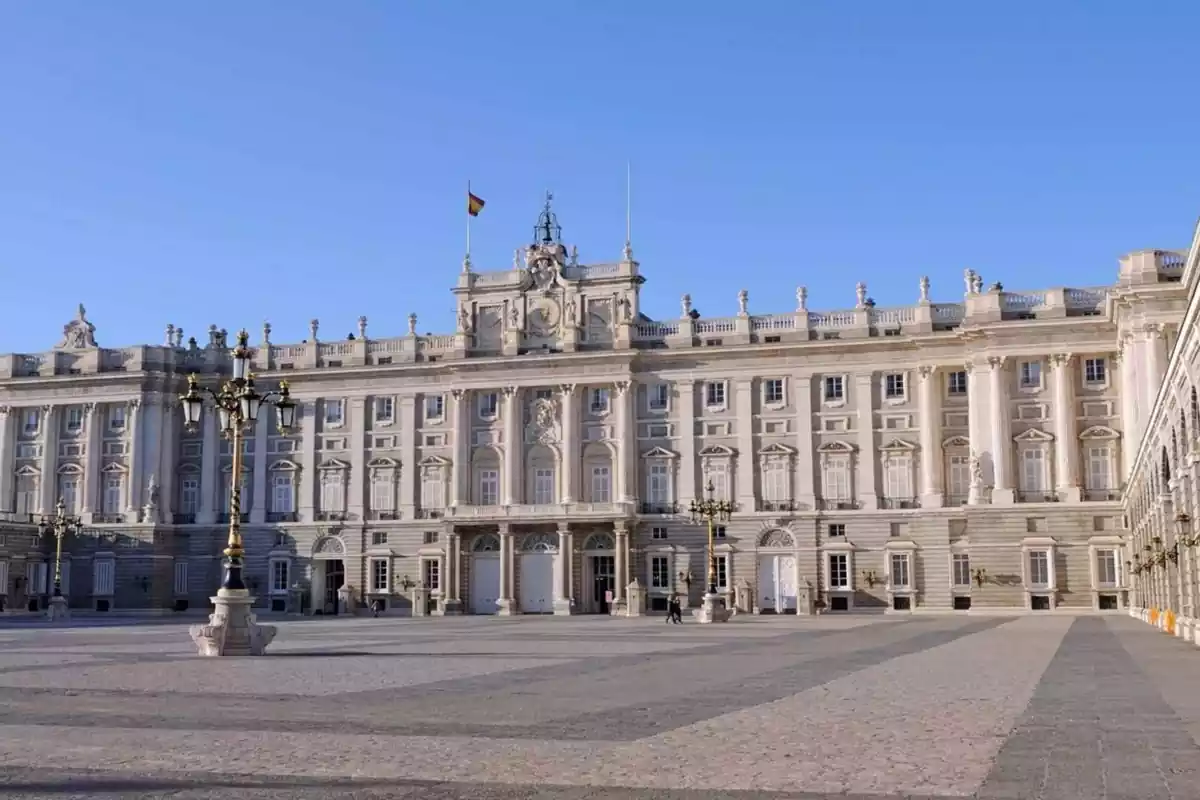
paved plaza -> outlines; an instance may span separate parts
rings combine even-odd
[[[284,621],[270,656],[252,659],[199,660],[183,625],[173,622],[108,626],[80,620],[58,630],[31,622],[4,622],[0,633],[0,797],[134,797],[411,798],[423,800],[790,798],[850,797],[865,800],[905,797],[1064,798],[1135,800],[1200,798],[1200,651],[1125,617],[1124,616],[742,618],[726,626],[666,626],[661,619],[555,618],[354,619]]]

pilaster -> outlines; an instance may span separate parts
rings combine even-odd
[[[939,406],[939,374],[935,366],[921,366],[918,371],[918,393],[921,425],[920,434],[920,451],[921,475],[920,500],[922,508],[938,508],[944,505],[944,493],[942,480],[941,423],[941,414]]]
[[[689,378],[678,382],[678,428],[677,437],[679,452],[679,469],[677,493],[678,504],[684,508],[697,497],[696,480],[697,469],[695,439],[696,422],[695,417],[695,382]]]
[[[348,497],[346,510],[349,519],[365,520],[364,509],[365,487],[367,482],[365,465],[366,461],[365,440],[366,406],[366,397],[354,397],[349,400],[348,404],[349,421],[350,473],[348,477]]]
[[[162,433],[161,438],[162,446],[159,453],[158,478],[160,489],[158,504],[160,521],[167,522],[172,521],[172,514],[177,505],[175,480],[178,466],[178,427],[177,422],[180,408],[178,400],[170,396],[162,396]]]
[[[816,492],[814,476],[813,422],[812,411],[812,386],[813,378],[810,374],[795,377],[794,401],[796,405],[796,429],[795,434],[796,462],[795,487],[794,494],[800,509],[816,508]]]
[[[41,496],[41,514],[48,515],[54,513],[58,490],[57,462],[59,430],[59,407],[45,404],[42,408],[42,423],[43,427],[42,438],[43,448],[41,464],[41,483],[39,488]]]
[[[514,542],[512,532],[507,524],[502,524],[499,529],[500,549],[500,592],[501,596],[497,601],[499,616],[511,616],[514,612],[514,603],[512,595],[514,559]]]
[[[624,523],[618,522],[614,528],[615,537],[614,582],[614,610],[620,610],[624,608],[626,586],[628,582],[627,572],[629,551],[628,553],[629,539],[628,530]]]
[[[968,376],[968,433],[970,452],[973,466],[981,463],[984,452],[993,446],[988,430],[989,422],[986,412],[986,386],[987,376],[986,371],[978,367],[974,363],[968,362],[963,366]],[[973,476],[968,504],[974,505],[985,502],[982,489]]]
[[[561,408],[562,445],[563,449],[561,469],[561,502],[565,504],[574,503],[579,494],[578,489],[578,476],[581,460],[579,445],[579,435],[578,398],[575,384],[561,384],[559,388]]]
[[[568,589],[568,582],[572,567],[572,556],[569,538],[569,528],[567,524],[561,522],[558,527],[558,556],[555,568],[553,611],[554,615],[570,615],[572,609]]]
[[[1122,335],[1119,348],[1115,356],[1118,365],[1120,410],[1121,414],[1121,458],[1117,477],[1118,485],[1125,485],[1129,479],[1140,441],[1140,432],[1136,421],[1137,409],[1137,386],[1134,374],[1134,348],[1130,335],[1127,333]]]
[[[1002,357],[990,357],[989,362],[991,369],[990,395],[991,418],[993,475],[992,503],[999,505],[1011,505],[1015,499],[1011,478],[1011,457],[1012,447],[1011,424],[1011,412],[1008,395],[1008,372],[1006,368],[1006,359]]]
[[[521,496],[521,468],[523,444],[520,427],[520,417],[521,391],[519,387],[510,386],[503,389],[504,465],[502,487],[502,505],[511,506],[519,503]]]
[[[299,409],[302,445],[301,464],[298,489],[299,495],[297,507],[300,519],[306,522],[315,521],[315,498],[318,468],[317,441],[317,426],[316,422],[317,406],[316,401],[305,401]]]
[[[197,524],[212,525],[216,520],[220,485],[222,477],[218,470],[219,452],[220,445],[217,414],[211,403],[206,402],[202,415],[202,442],[199,511],[197,517]]]
[[[250,524],[261,525],[265,523],[270,499],[267,487],[268,448],[270,409],[264,405],[254,424],[253,441],[252,505],[249,512]]]
[[[615,499],[624,503],[633,502],[635,483],[632,476],[636,465],[636,450],[632,409],[635,392],[633,382],[625,380],[616,382],[614,386],[617,404],[617,429],[618,447],[617,484],[615,488]]]
[[[453,448],[454,456],[451,472],[450,506],[454,507],[468,504],[470,493],[471,427],[470,411],[472,396],[468,390],[454,388],[451,392],[454,408]]]
[[[855,375],[855,389],[854,398],[858,408],[857,431],[858,448],[857,459],[857,499],[862,509],[878,509],[878,499],[877,466],[874,425],[874,377],[872,373]]]
[[[85,445],[83,498],[81,514],[86,523],[93,521],[92,515],[100,509],[99,487],[102,462],[101,454],[103,423],[103,411],[96,404],[88,403],[84,405]],[[127,492],[132,492],[132,485],[125,487]]]
[[[753,400],[754,383],[752,379],[745,379],[737,382],[736,387],[735,407],[736,433],[737,446],[735,500],[742,511],[756,511],[757,497],[755,475],[758,458],[754,444],[754,428],[755,412]]]
[[[399,511],[402,519],[414,519],[416,504],[415,500],[420,472],[417,467],[416,426],[416,397],[412,395],[403,395],[398,398],[398,417],[400,444],[400,468]]]
[[[15,511],[15,500],[14,473],[15,469],[14,446],[15,426],[14,421],[17,415],[16,409],[6,406],[0,405],[0,512],[7,511]]]
[[[134,398],[129,401],[128,417],[129,437],[129,485],[127,489],[127,511],[136,514],[140,509],[142,488],[145,482],[144,473],[146,442],[146,426],[143,425],[145,409],[145,405],[140,398]]]
[[[1081,498],[1078,471],[1078,440],[1073,386],[1075,358],[1070,354],[1056,354],[1052,358],[1054,398],[1055,456],[1055,486],[1060,499],[1069,502],[1078,502]]]

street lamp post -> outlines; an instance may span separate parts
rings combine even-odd
[[[62,595],[62,575],[61,568],[63,540],[67,534],[78,531],[81,524],[80,519],[68,515],[64,501],[60,498],[56,504],[54,517],[43,517],[37,527],[42,538],[51,533],[55,539],[55,553],[53,587],[53,593],[47,611],[47,617],[50,621],[65,619],[69,614],[67,598]]]
[[[193,626],[191,634],[202,656],[241,655],[260,655],[275,636],[274,626],[259,626],[249,610],[254,600],[246,586],[243,575],[245,550],[241,529],[241,476],[243,460],[243,443],[247,428],[255,423],[263,406],[274,404],[281,433],[293,429],[297,405],[291,400],[287,383],[281,382],[277,391],[259,394],[254,387],[254,377],[250,371],[251,357],[248,333],[243,329],[237,335],[237,343],[232,354],[232,377],[217,391],[200,386],[196,374],[189,375],[187,392],[180,398],[187,428],[194,431],[201,422],[205,396],[209,398],[214,406],[221,432],[231,443],[232,453],[228,540],[224,553],[225,559],[223,580],[216,596],[211,598],[215,608],[207,625]]]
[[[734,507],[728,501],[715,499],[715,486],[710,479],[704,489],[706,495],[698,500],[692,500],[688,507],[693,524],[706,523],[708,536],[707,555],[708,560],[707,591],[704,596],[698,619],[700,623],[726,622],[729,617],[729,611],[723,604],[719,606],[717,563],[715,548],[715,522],[729,521]]]

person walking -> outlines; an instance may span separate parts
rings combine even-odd
[[[667,623],[682,624],[681,607],[680,599],[676,593],[672,593],[669,597],[668,602],[668,616],[666,620]]]

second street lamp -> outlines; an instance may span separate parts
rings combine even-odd
[[[53,593],[46,616],[51,620],[62,619],[67,616],[68,603],[62,594],[62,574],[61,569],[63,540],[65,536],[80,529],[80,520],[67,514],[65,502],[60,498],[56,505],[54,517],[44,518],[38,524],[39,533],[43,538],[50,533],[55,537],[55,552],[53,586]]]
[[[707,558],[708,562],[707,589],[699,618],[701,622],[726,621],[729,609],[717,609],[716,604],[718,597],[718,566],[715,548],[715,523],[729,521],[734,508],[728,501],[715,499],[715,485],[710,478],[705,487],[705,496],[698,500],[692,500],[688,508],[694,524],[707,523]]]
[[[201,423],[205,397],[210,399],[215,408],[221,432],[231,443],[232,454],[228,536],[223,580],[214,602],[216,608],[208,626],[197,626],[192,633],[203,655],[261,654],[274,634],[274,629],[255,625],[248,611],[252,601],[244,580],[244,546],[241,530],[241,476],[243,464],[243,443],[247,428],[255,423],[263,405],[275,405],[280,432],[290,431],[295,425],[296,405],[291,399],[287,382],[280,382],[278,390],[260,394],[254,386],[254,377],[250,370],[252,355],[247,331],[237,333],[237,342],[232,354],[232,377],[217,391],[200,386],[196,375],[189,375],[187,392],[180,397],[186,426],[193,431]]]

